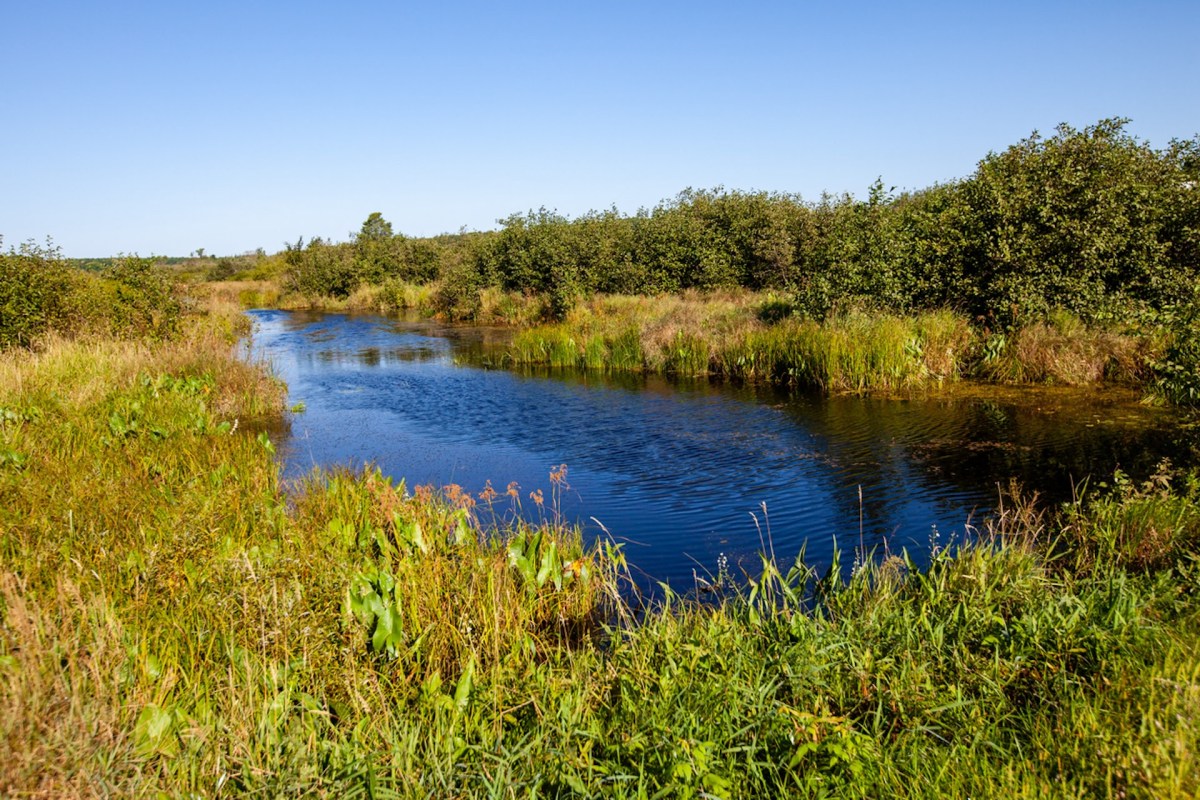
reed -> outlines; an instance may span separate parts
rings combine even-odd
[[[1065,311],[1057,310],[1049,314],[1046,320],[1034,322],[996,339],[996,346],[980,364],[980,372],[993,380],[1015,383],[1051,383],[1065,385],[1083,385],[1097,383],[1106,379],[1126,383],[1142,383],[1149,373],[1142,350],[1147,343],[1139,336],[1098,326],[1086,326],[1079,318]]]
[[[506,357],[509,363],[597,369],[663,372],[688,376],[712,375],[782,381],[839,393],[916,390],[961,376],[970,353],[973,335],[965,319],[946,311],[908,317],[848,312],[820,323],[788,317],[770,324],[759,320],[762,300],[752,295],[711,298],[694,295],[674,298],[607,298],[569,316],[564,322],[536,326],[518,332]]]

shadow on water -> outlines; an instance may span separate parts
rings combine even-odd
[[[1169,412],[1140,406],[1125,392],[968,389],[930,400],[830,398],[767,386],[563,370],[500,371],[477,366],[504,347],[509,331],[372,317],[255,310],[254,354],[268,358],[289,387],[291,402],[304,402],[307,411],[292,418],[290,435],[278,446],[285,476],[295,478],[318,466],[374,464],[410,486],[457,484],[472,492],[517,482],[528,513],[530,492],[539,488],[550,498],[549,470],[568,463],[570,490],[563,494],[560,511],[594,536],[602,532],[593,519],[627,545],[628,559],[648,576],[684,589],[693,586],[693,572],[715,573],[720,555],[753,569],[766,536],[781,559],[789,560],[806,544],[809,562],[819,567],[829,562],[834,547],[908,549],[921,561],[935,537],[943,544],[964,534],[968,520],[980,521],[1012,478],[1051,501],[1065,501],[1085,478],[1106,479],[1117,467],[1136,478],[1150,474],[1161,458],[1194,459]]]

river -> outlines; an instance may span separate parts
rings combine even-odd
[[[624,543],[628,559],[645,582],[667,581],[676,589],[692,589],[695,575],[712,576],[721,564],[753,570],[764,547],[788,564],[804,546],[808,563],[820,568],[829,563],[836,543],[848,565],[859,548],[879,554],[906,549],[921,563],[931,550],[966,537],[998,503],[999,491],[1014,479],[1052,503],[1068,500],[1084,480],[1107,481],[1117,467],[1140,480],[1163,458],[1190,459],[1172,412],[1138,405],[1127,392],[964,387],[932,399],[896,400],[830,397],[767,386],[625,374],[616,376],[574,371],[516,372],[485,367],[508,339],[504,330],[370,316],[255,310],[250,354],[266,360],[289,387],[289,404],[304,404],[277,445],[285,478],[295,479],[318,467],[373,465],[409,485],[458,486],[476,495],[489,483],[502,495],[493,505],[501,517],[511,509],[505,490],[515,480],[525,515],[558,514],[583,526],[586,537],[605,535]],[[565,485],[551,483],[550,472],[566,463]],[[540,489],[542,508],[529,495]]]

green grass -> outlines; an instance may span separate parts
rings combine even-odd
[[[818,388],[831,393],[903,393],[929,390],[968,376],[1001,383],[1075,385],[1113,383],[1150,386],[1154,355],[1164,347],[1157,334],[1084,325],[1078,318],[1062,310],[1010,332],[985,334],[960,314],[946,310],[905,315],[851,310],[835,314],[820,322],[790,315],[790,308],[772,296],[746,292],[705,295],[694,293],[657,297],[597,297],[573,310],[564,321],[525,327],[516,334],[504,360],[511,364],[627,371],[663,372],[688,376],[714,375],[741,379],[768,380]]]
[[[32,796],[741,797],[1189,797],[1199,793],[1200,581],[1200,487],[1163,476],[1142,487],[1123,481],[1052,515],[1010,500],[975,545],[938,552],[924,569],[896,554],[878,554],[847,581],[772,561],[702,604],[676,594],[638,614],[625,605],[623,557],[618,547],[583,548],[576,532],[557,523],[553,499],[564,474],[553,473],[546,491],[407,487],[375,472],[317,472],[292,487],[280,485],[269,433],[284,421],[280,388],[261,371],[232,358],[226,318],[212,316],[170,343],[75,341],[0,357],[0,795]],[[714,355],[681,338],[680,366]],[[603,340],[610,353],[639,351],[627,333]],[[932,342],[937,329],[895,324],[894,342],[922,329]],[[514,521],[518,504],[545,520],[536,527]],[[598,346],[595,336],[575,341],[581,359]],[[883,357],[853,369],[890,370]]]
[[[212,283],[217,296],[229,296],[243,305],[382,313],[415,312],[428,317],[518,326],[510,347],[496,362],[512,365],[614,371],[649,372],[775,381],[837,393],[906,393],[930,391],[964,377],[996,383],[1080,386],[1115,384],[1145,388],[1148,400],[1194,407],[1196,399],[1193,338],[1184,311],[1144,318],[1140,323],[1086,324],[1077,316],[1060,308],[1006,330],[991,331],[948,309],[905,314],[850,309],[835,313],[820,322],[795,316],[794,304],[773,294],[742,290],[651,296],[595,295],[575,305],[560,322],[545,322],[550,306],[545,297],[487,287],[470,290],[457,311],[441,301],[443,283],[413,284],[392,278],[381,285],[363,285],[344,298],[281,294],[278,285],[263,281]]]
[[[973,335],[965,320],[947,311],[910,317],[848,313],[820,323],[790,317],[771,323],[763,323],[753,295],[725,298],[607,298],[561,322],[525,328],[515,335],[505,360],[512,364],[611,370],[664,372],[688,376],[715,375],[738,378],[775,380],[837,392],[901,391],[924,388],[958,378],[972,352]]]

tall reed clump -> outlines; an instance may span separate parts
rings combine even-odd
[[[1065,385],[1083,385],[1097,383],[1106,379],[1128,383],[1140,382],[1144,368],[1138,337],[1085,324],[1076,316],[1064,310],[1056,310],[1049,313],[1046,319],[1021,326],[1008,333],[994,334],[986,341],[979,372],[994,380],[1012,383],[1051,383]]]
[[[511,363],[568,367],[655,371],[689,376],[708,375],[775,380],[837,392],[903,391],[958,378],[971,354],[972,332],[965,318],[945,310],[910,317],[854,312],[833,316],[821,322],[788,316],[764,323],[757,297],[722,297],[715,303],[696,294],[685,298],[609,298],[572,313],[564,322],[538,326],[518,332],[507,355]]]
[[[958,377],[972,338],[966,321],[946,311],[912,318],[854,313],[831,317],[821,323],[810,320],[787,320],[767,328],[753,330],[725,351],[724,370],[732,375],[773,378],[840,393],[890,392],[919,388]]]

